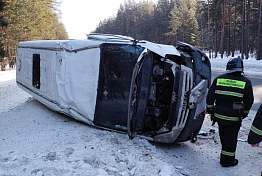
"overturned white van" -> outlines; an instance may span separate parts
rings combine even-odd
[[[17,85],[41,102],[53,110],[63,113],[75,119],[100,128],[128,132],[130,138],[137,136],[143,137],[149,140],[166,143],[180,142],[190,140],[194,140],[202,125],[205,114],[205,97],[211,78],[211,69],[208,57],[198,49],[185,43],[178,43],[177,47],[152,43],[147,41],[137,41],[131,38],[117,35],[89,34],[87,40],[52,40],[19,42],[17,57],[16,77]]]

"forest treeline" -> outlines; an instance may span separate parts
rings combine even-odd
[[[158,43],[176,45],[177,41],[185,42],[209,51],[209,57],[216,57],[220,54],[234,57],[235,51],[240,51],[242,58],[248,59],[250,54],[255,55],[258,60],[262,58],[261,49],[261,34],[262,0],[158,0],[156,4],[147,0],[141,1],[137,3],[133,0],[126,0],[124,4],[121,4],[116,15],[103,20],[98,25],[94,32],[99,33],[110,33],[130,36],[138,40],[143,39]]]
[[[17,50],[18,43],[21,41],[38,40],[45,40],[65,39],[69,37],[64,26],[61,20],[59,8],[59,1],[53,0],[0,0],[0,23],[1,27],[0,36],[1,40],[0,47],[0,56],[1,68],[4,69],[5,65],[9,63],[11,66],[15,63],[15,59]]]
[[[138,4],[133,0],[125,0],[125,2],[119,6],[115,16],[109,17],[99,22],[97,27],[93,32],[100,33],[107,33],[130,36],[138,40],[146,40],[158,43],[176,45],[177,41],[185,42],[204,50],[209,51],[209,58],[216,57],[220,54],[222,58],[225,55],[234,57],[235,51],[240,51],[242,58],[248,59],[251,54],[255,56],[258,60],[262,59],[261,38],[262,4],[262,0],[158,0],[156,4],[149,0],[141,0]],[[2,68],[8,63],[11,65],[15,63],[15,58],[18,44],[20,41],[37,40],[42,40],[67,39],[68,35],[61,20],[59,8],[61,0],[0,0],[0,60]],[[82,21],[88,23],[88,21]]]

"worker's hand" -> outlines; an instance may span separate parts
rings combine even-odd
[[[212,108],[207,108],[207,113],[210,114],[210,120],[212,121],[212,125],[210,126],[213,126],[216,122],[214,115],[214,109]]]
[[[214,119],[214,109],[212,108],[207,108],[207,113],[211,115],[210,116],[211,121],[215,120]]]
[[[214,119],[214,114],[212,114],[210,118],[211,118],[212,124],[211,126],[214,126],[216,122],[215,117]]]
[[[214,115],[214,111],[211,115],[210,113],[210,117],[211,121],[214,121],[215,120]]]
[[[252,147],[259,147],[259,143],[255,143],[257,144],[251,144]]]

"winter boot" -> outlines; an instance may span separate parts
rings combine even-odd
[[[220,161],[221,166],[224,167],[236,166],[238,164],[238,160],[236,159],[235,159],[231,161]]]

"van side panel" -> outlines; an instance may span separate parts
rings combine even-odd
[[[54,51],[42,50],[26,48],[19,48],[18,51],[17,55],[17,59],[21,66],[20,70],[18,69],[17,68],[16,77],[16,81],[24,86],[30,90],[38,94],[43,96],[52,101],[55,101],[54,96],[55,98],[55,78],[54,80],[55,67],[52,63],[51,60],[55,61],[56,57],[56,53]]]
[[[61,71],[56,73],[58,92],[59,103],[64,107],[75,110],[75,111],[93,121],[95,109],[97,93],[98,81],[99,70],[100,58],[100,48],[94,48],[74,53],[75,52],[66,53],[65,58],[62,62]]]
[[[23,48],[19,48],[17,54],[17,65],[19,62],[19,66],[16,67],[17,70],[16,75],[16,81],[27,87],[34,88],[30,86],[33,84],[32,83],[32,58],[30,57],[31,55],[31,50]]]
[[[78,120],[83,121],[89,124],[93,122],[96,102],[97,91],[99,70],[100,58],[100,48],[89,49],[76,52],[69,52],[62,50],[58,51],[47,49],[38,49],[18,47],[17,58],[17,62],[21,66],[17,67],[16,77],[17,85],[23,89],[50,108],[68,115]],[[40,57],[40,70],[39,67],[39,55]],[[39,84],[36,84],[38,80]],[[39,79],[40,74],[40,81]]]

